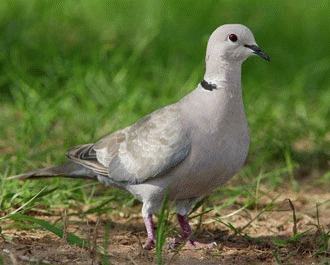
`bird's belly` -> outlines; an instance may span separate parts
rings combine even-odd
[[[247,132],[235,138],[227,137],[225,142],[211,143],[208,149],[204,142],[205,151],[200,149],[192,152],[182,164],[177,169],[173,171],[174,176],[168,177],[171,181],[169,190],[171,197],[178,199],[183,199],[202,196],[217,188],[225,183],[235,175],[243,165],[247,156],[249,145],[249,136]],[[218,148],[213,148],[215,144]],[[214,152],[210,152],[210,150],[215,150]]]
[[[187,158],[178,166],[164,175],[159,176],[140,184],[127,186],[127,189],[141,201],[159,201],[161,202],[167,191],[171,200],[180,200],[203,196],[225,183],[237,173],[244,163],[248,152],[249,142],[249,135],[247,130],[238,136],[224,137],[225,141],[211,142],[198,144],[196,143]]]

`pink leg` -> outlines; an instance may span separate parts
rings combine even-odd
[[[191,235],[192,230],[189,224],[187,215],[183,215],[177,214],[177,218],[181,228],[183,232],[181,238],[183,241],[188,239]]]
[[[211,247],[216,246],[216,242],[208,243],[203,243],[195,241],[193,241],[190,237],[192,233],[192,231],[188,221],[188,217],[187,215],[183,215],[177,214],[177,218],[180,225],[183,231],[181,238],[181,242],[187,240],[186,246],[190,248],[200,247],[203,248],[207,248]]]
[[[150,214],[146,217],[143,217],[145,225],[147,232],[147,236],[148,236],[146,244],[144,246],[145,249],[148,250],[149,250],[155,246],[156,237],[155,236],[155,230],[152,217],[152,214]]]

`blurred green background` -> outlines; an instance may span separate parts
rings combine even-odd
[[[270,186],[293,184],[299,188],[300,182],[329,185],[330,125],[330,2],[326,0],[314,1],[283,0],[273,1],[216,1],[212,0],[198,1],[127,1],[54,1],[42,0],[4,1],[0,5],[0,149],[1,194],[10,197],[13,191],[36,192],[32,187],[44,186],[45,182],[10,183],[3,181],[5,176],[65,161],[65,151],[72,146],[95,141],[106,134],[130,124],[151,111],[176,101],[194,89],[203,76],[205,50],[208,37],[219,25],[229,23],[243,23],[252,30],[258,43],[271,57],[270,64],[257,58],[250,58],[243,66],[243,94],[252,140],[248,162],[238,178],[246,183],[262,174]],[[56,185],[73,186],[82,183],[63,180],[53,180]],[[60,193],[65,193],[67,189],[60,189]],[[69,193],[65,198],[76,195]]]

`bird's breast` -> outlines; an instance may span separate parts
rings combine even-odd
[[[243,165],[247,156],[249,145],[249,134],[247,125],[245,119],[240,123],[235,125],[227,123],[230,128],[224,129],[218,132],[213,131],[205,134],[204,137],[196,136],[192,136],[192,148],[190,154],[184,161],[173,173],[175,177],[169,179],[173,180],[171,191],[173,197],[180,199],[203,196],[226,182],[236,174]]]

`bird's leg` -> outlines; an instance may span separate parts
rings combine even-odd
[[[191,236],[191,233],[192,231],[188,221],[188,217],[187,215],[183,215],[177,214],[177,218],[181,228],[183,232],[182,233],[181,240],[185,241],[186,240]]]
[[[155,246],[156,237],[155,236],[155,228],[153,223],[152,214],[147,215],[149,216],[143,217],[145,225],[147,232],[147,236],[148,236],[146,244],[145,243],[144,247],[146,250],[150,250],[151,248]]]
[[[177,218],[181,228],[182,228],[183,232],[181,237],[181,241],[183,242],[186,241],[186,246],[190,248],[200,247],[207,248],[215,246],[216,244],[215,242],[209,243],[203,243],[195,241],[194,241],[190,238],[192,234],[192,231],[188,221],[188,217],[187,215],[183,215],[177,214]]]

